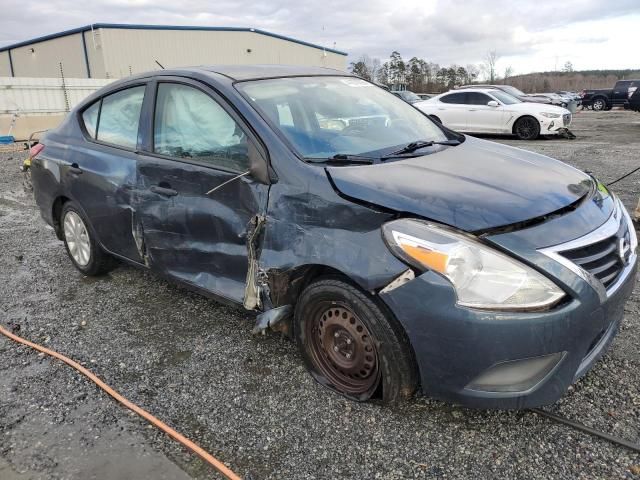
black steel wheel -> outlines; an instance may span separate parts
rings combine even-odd
[[[534,117],[528,116],[524,116],[517,120],[514,126],[514,132],[519,139],[524,140],[531,140],[535,139],[539,136],[540,132],[540,126],[538,122]]]
[[[302,293],[296,305],[294,331],[301,353],[312,376],[320,383],[351,399],[365,401],[378,396],[387,402],[395,402],[413,394],[416,383],[416,370],[408,340],[395,320],[365,293],[342,279],[332,277],[319,280],[309,285]]]
[[[375,389],[379,382],[378,353],[370,332],[362,321],[348,306],[326,301],[317,303],[312,314],[312,319],[306,325],[306,337],[308,341],[308,348],[314,364],[325,378],[340,391],[350,395],[362,395]]]

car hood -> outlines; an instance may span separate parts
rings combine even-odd
[[[525,94],[524,96],[520,97],[521,100],[525,102],[532,103],[549,104],[551,101],[551,99],[547,97],[538,95],[530,94]]]
[[[535,103],[523,102],[504,106],[505,109],[511,111],[519,111],[526,112],[532,114],[538,114],[543,112],[552,113],[563,115],[571,112],[563,107],[549,104]]]
[[[471,232],[509,225],[540,217],[564,208],[577,201],[592,190],[594,183],[588,175],[563,163],[545,156],[467,136],[460,146],[446,147],[429,155],[367,166],[326,167],[327,172],[336,189],[344,196],[403,213],[409,213]]]

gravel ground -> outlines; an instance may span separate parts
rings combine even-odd
[[[352,403],[318,386],[305,371],[294,344],[275,334],[251,337],[254,317],[244,311],[223,306],[139,270],[122,266],[103,278],[83,278],[68,261],[63,246],[40,218],[31,196],[23,193],[18,169],[21,154],[1,154],[0,158],[0,323],[20,327],[19,335],[46,345],[85,364],[116,389],[204,447],[243,476],[254,479],[379,478],[528,478],[640,479],[640,455],[527,412],[490,412],[465,409],[420,397],[398,408]],[[113,401],[67,367],[1,337],[0,344],[0,478],[8,480],[61,479],[144,479],[217,478],[208,466]],[[627,305],[622,329],[609,353],[556,404],[547,408],[551,411],[640,443],[640,294],[638,287]],[[579,138],[523,142],[501,138],[495,140],[553,156],[599,176],[606,183],[640,164],[640,115],[623,111],[577,113],[573,130]],[[640,196],[640,174],[616,184],[615,189],[630,209]]]

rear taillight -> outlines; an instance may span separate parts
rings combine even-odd
[[[37,143],[39,144],[34,145],[29,151],[29,155],[31,159],[35,158],[44,148],[43,144]]]
[[[630,87],[628,90],[628,98],[630,99],[637,89],[639,87]]]

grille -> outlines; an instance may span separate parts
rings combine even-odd
[[[565,127],[571,123],[571,114],[564,114],[563,117],[563,123]]]
[[[626,258],[621,258],[620,247],[621,241],[629,245],[630,235],[626,222],[622,222],[621,230],[618,233],[600,241],[584,246],[570,250],[566,250],[558,253],[590,273],[598,279],[607,288],[614,284],[625,267]]]

